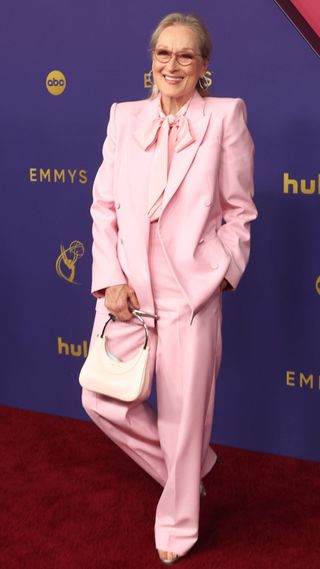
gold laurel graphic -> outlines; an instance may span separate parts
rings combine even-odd
[[[315,285],[316,291],[320,296],[320,274],[317,279]]]
[[[75,278],[75,266],[77,262],[84,254],[84,245],[80,241],[76,240],[70,243],[69,247],[65,249],[64,245],[60,245],[60,252],[61,252],[56,261],[55,268],[56,266],[56,271],[59,277],[73,284],[81,284],[74,280]]]

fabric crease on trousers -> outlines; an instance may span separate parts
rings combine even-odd
[[[166,260],[159,237],[157,222],[151,222],[150,227],[149,264],[155,307],[159,317],[156,328],[149,328],[150,364],[151,378],[156,372],[157,413],[147,401],[138,404],[121,402],[84,389],[82,393],[82,403],[88,414],[100,429],[163,487],[156,510],[154,531],[156,548],[184,555],[198,539],[200,503],[199,482],[214,466],[217,456],[210,444],[214,408],[215,384],[221,361],[221,294],[218,290],[196,315],[191,325],[189,324],[190,310]],[[144,329],[134,317],[128,322],[113,321],[107,328],[108,350],[123,360],[132,358],[144,341]],[[90,347],[105,324],[106,313],[96,312]]]

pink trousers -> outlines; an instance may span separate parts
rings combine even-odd
[[[99,428],[164,488],[156,508],[155,525],[155,548],[184,555],[198,539],[200,501],[199,482],[212,468],[216,461],[217,456],[209,444],[211,433],[214,407],[215,383],[221,361],[221,295],[218,291],[196,315],[190,325],[190,309],[164,255],[158,235],[158,223],[153,221],[150,225],[149,265],[156,312],[159,317],[156,328],[149,328],[150,364],[150,374],[156,374],[157,412],[147,403],[123,403],[84,389],[82,393],[82,402],[86,411]],[[128,322],[110,322],[106,330],[109,350],[123,360],[132,358],[144,341],[144,328],[134,318]],[[93,329],[91,345],[103,327],[106,316],[97,311]]]

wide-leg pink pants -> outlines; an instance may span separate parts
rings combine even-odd
[[[159,316],[156,328],[149,328],[150,364],[150,374],[156,373],[157,414],[147,402],[126,404],[84,389],[81,400],[88,414],[98,427],[150,475],[164,487],[156,509],[155,526],[156,549],[171,551],[183,556],[198,539],[200,496],[199,488],[200,480],[212,469],[217,457],[209,444],[214,410],[215,382],[221,359],[221,306],[220,291],[214,295],[194,318],[190,326],[190,309],[164,255],[158,235],[158,222],[151,222],[150,230],[149,264],[156,312]],[[106,330],[109,350],[123,360],[132,358],[144,341],[144,329],[134,317],[130,322],[110,322]],[[97,312],[93,329],[91,345],[103,327],[106,315]]]

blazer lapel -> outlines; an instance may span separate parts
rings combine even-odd
[[[195,91],[188,108],[186,115],[188,119],[192,136],[194,140],[185,147],[179,148],[175,151],[172,161],[169,174],[168,181],[164,194],[162,211],[161,216],[166,207],[181,184],[190,167],[207,130],[211,114],[209,113],[205,114],[205,98],[201,97],[197,91]],[[144,192],[144,196],[137,196],[139,203],[145,203],[147,208],[147,195],[149,183],[149,176],[152,175],[151,168],[154,149],[154,144],[149,148],[143,148],[143,142],[147,138],[141,134],[145,134],[146,125],[151,124],[153,120],[157,117],[157,110],[160,96],[154,99],[144,101],[143,107],[134,115],[134,127],[133,134],[135,141],[135,150],[132,146],[133,154],[131,157],[131,161],[134,166],[135,171],[139,171],[139,175],[145,176],[144,183],[139,188]],[[140,150],[144,150],[143,155]]]
[[[124,149],[127,156],[126,189],[129,202],[132,209],[137,227],[137,231],[142,232],[146,245],[148,244],[149,236],[148,203],[149,180],[151,174],[152,162],[155,146],[152,144],[150,148],[144,149],[143,144],[144,138],[142,134],[146,126],[151,124],[153,120],[157,117],[157,111],[158,99],[146,100],[141,101],[138,107],[132,110],[130,118],[130,127],[131,137]]]
[[[205,114],[205,99],[196,91],[191,101],[186,115],[189,121],[190,129],[193,136],[194,140],[191,144],[184,148],[175,152],[172,161],[169,174],[167,186],[164,193],[162,211],[161,215],[177,190],[181,184],[190,167],[207,130],[210,118],[210,114]]]

